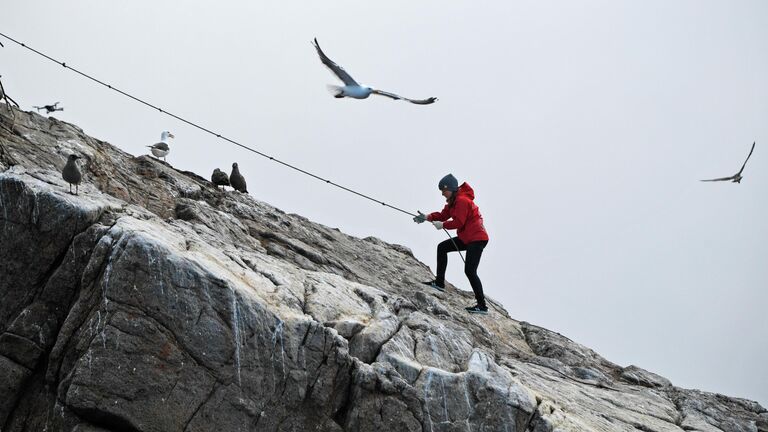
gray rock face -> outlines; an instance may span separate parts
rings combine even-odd
[[[0,130],[0,413],[1,431],[458,431],[768,431],[768,412],[755,402],[675,387],[666,379],[635,366],[621,367],[559,334],[513,319],[493,300],[489,316],[470,316],[462,310],[474,297],[449,285],[446,292],[426,291],[419,282],[431,277],[429,268],[415,259],[408,249],[373,238],[358,239],[272,207],[245,194],[219,191],[209,181],[147,157],[134,157],[84,134],[77,126],[17,110],[14,133]],[[83,156],[80,196],[71,196],[59,172],[72,151]]]

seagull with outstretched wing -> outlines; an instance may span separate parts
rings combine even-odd
[[[372,94],[384,96],[396,100],[404,100],[415,104],[424,105],[431,104],[438,100],[434,96],[426,99],[411,99],[403,97],[393,93],[375,89],[361,85],[354,80],[344,69],[329,58],[325,54],[321,49],[315,37],[314,44],[322,63],[328,67],[344,84],[343,86],[328,85],[329,89],[333,92],[335,98],[340,98],[349,97],[357,99],[365,99]]]
[[[735,174],[731,176],[719,178],[702,180],[701,181],[711,182],[716,181],[730,181],[736,183],[740,183],[742,179],[742,173],[755,147],[755,142],[753,142],[751,149],[744,163],[739,171]]]

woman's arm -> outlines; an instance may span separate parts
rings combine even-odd
[[[447,205],[441,210],[443,211],[430,213],[427,217],[427,221],[431,222],[434,221],[445,221],[449,219],[450,217],[449,206]]]
[[[449,230],[456,229],[460,228],[464,226],[467,220],[472,209],[471,201],[467,199],[457,199],[454,206],[453,218],[449,221],[444,223],[443,228]]]

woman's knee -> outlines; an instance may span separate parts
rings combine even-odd
[[[437,249],[437,253],[440,254],[446,254],[451,251],[456,249],[450,244],[446,244],[446,242],[442,242],[438,244]]]

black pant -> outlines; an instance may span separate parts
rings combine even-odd
[[[484,247],[487,245],[488,241],[477,241],[465,244],[455,236],[454,238],[439,243],[437,247],[437,266],[436,283],[441,286],[444,286],[444,281],[447,264],[447,253],[458,250],[462,251],[466,250],[465,274],[469,280],[479,306],[486,307],[481,281],[477,274],[477,270]]]

